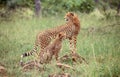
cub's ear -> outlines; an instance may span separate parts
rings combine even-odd
[[[65,35],[65,33],[64,32],[60,32],[58,35],[58,37],[64,37]]]
[[[57,36],[61,37],[62,34],[61,33]]]
[[[63,32],[60,32],[58,36],[61,37],[63,34]]]

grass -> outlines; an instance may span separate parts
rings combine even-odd
[[[77,70],[75,71],[69,69],[65,70],[65,72],[70,73],[72,77],[120,77],[120,60],[119,62],[120,56],[120,19],[119,19],[115,17],[111,19],[108,19],[108,20],[104,18],[100,19],[95,16],[84,14],[78,14],[81,22],[81,29],[80,33],[78,37],[77,44],[77,53],[78,53],[85,58],[90,63],[87,65],[83,63],[81,64],[73,65],[73,67]],[[54,17],[55,16],[49,17],[44,17],[38,20],[34,19],[17,19],[14,21],[8,22],[4,22],[0,23],[0,63],[4,64],[7,69],[8,75],[8,77],[48,77],[48,75],[54,73],[58,73],[62,72],[59,68],[55,67],[55,63],[53,60],[52,64],[48,64],[44,66],[46,66],[46,70],[45,72],[41,72],[34,70],[29,71],[31,72],[23,72],[21,71],[21,67],[19,66],[20,56],[23,53],[32,49],[33,47],[36,35],[39,31],[51,28],[57,26],[61,25],[66,22],[62,18],[63,16],[62,14],[62,16],[58,16]],[[61,53],[60,51],[60,56],[64,55],[70,52],[69,49],[69,45],[68,40],[65,40],[63,44],[63,47]],[[88,28],[89,30],[89,27],[94,27],[94,31],[88,34],[88,30],[83,30],[83,28]],[[27,57],[29,58],[25,58],[24,61],[27,61],[31,59],[31,57]],[[113,26],[110,25],[114,24],[113,25]]]

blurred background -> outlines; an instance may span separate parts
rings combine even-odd
[[[21,17],[29,17],[34,15],[38,15],[36,16],[39,17],[39,15],[45,16],[50,15],[57,15],[63,13],[65,13],[69,11],[76,12],[84,13],[88,13],[92,12],[96,9],[101,13],[107,17],[111,17],[110,16],[112,12],[110,10],[114,11],[117,14],[115,15],[119,15],[120,9],[120,0],[0,0],[0,17],[4,19],[4,18],[8,18],[7,19],[11,17],[13,18],[13,14],[16,18],[16,16]]]
[[[73,77],[120,77],[120,0],[0,0],[0,77],[47,77],[51,74],[58,73],[68,73]],[[87,65],[83,63],[79,64],[75,64],[74,65],[72,61],[66,61],[65,63],[74,67],[76,71],[74,71],[70,69],[66,69],[63,71],[55,66],[56,62],[55,60],[52,60],[51,64],[46,64],[45,66],[45,70],[41,72],[42,71],[35,70],[35,69],[28,72],[23,72],[22,69],[19,64],[20,60],[20,56],[25,52],[29,51],[33,48],[36,37],[36,36],[40,31],[52,28],[58,26],[59,26],[65,23],[64,17],[65,15],[68,11],[73,12],[77,14],[80,20],[81,28],[80,33],[77,40],[77,53],[83,57],[87,60],[89,64]],[[70,54],[69,48],[69,44],[68,40],[64,40],[62,50],[59,55],[61,57],[66,54]],[[37,58],[34,56],[30,57],[28,57],[24,58],[23,62],[27,62],[31,60],[35,60]]]

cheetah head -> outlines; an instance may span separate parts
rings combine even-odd
[[[66,14],[64,18],[66,21],[72,21],[74,17],[75,14],[71,12],[70,12],[66,13]]]
[[[66,33],[65,32],[61,32],[58,34],[58,38],[61,40],[65,39],[66,37]]]

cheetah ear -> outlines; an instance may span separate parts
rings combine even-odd
[[[62,35],[62,33],[58,33],[60,34],[57,36],[61,37]]]
[[[74,13],[70,12],[69,11],[70,15],[74,16]]]

